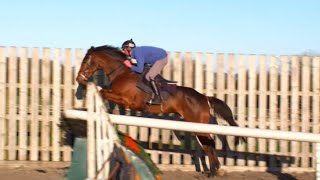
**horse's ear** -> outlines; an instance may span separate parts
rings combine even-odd
[[[87,54],[88,52],[90,54],[93,49],[94,51],[94,46],[91,46],[89,50],[88,48]]]

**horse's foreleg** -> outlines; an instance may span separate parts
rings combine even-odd
[[[123,100],[123,98],[122,97],[118,95],[108,91],[109,90],[101,89],[100,92],[101,96],[105,99],[109,100],[126,108],[127,108],[127,106]]]
[[[197,133],[196,135],[202,146],[203,151],[208,155],[210,166],[210,172],[204,172],[208,174],[208,176],[213,175],[213,176],[217,175],[221,176],[223,175],[222,173],[224,172],[220,172],[218,171],[220,167],[220,163],[217,157],[217,155],[214,146],[214,141],[209,134],[207,134]]]

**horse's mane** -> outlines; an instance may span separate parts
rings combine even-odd
[[[119,48],[108,45],[104,45],[104,46],[95,47],[91,47],[88,52],[90,52],[90,53],[94,51],[97,52],[102,52],[107,54],[111,56],[120,60],[124,60],[128,58],[127,57]]]

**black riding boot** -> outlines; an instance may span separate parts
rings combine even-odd
[[[161,99],[160,95],[159,90],[154,80],[149,81],[151,82],[151,86],[155,94],[155,95],[151,102],[149,103],[152,104],[161,104]]]

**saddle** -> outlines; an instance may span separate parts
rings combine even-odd
[[[154,79],[159,89],[161,98],[164,100],[167,100],[170,95],[174,95],[176,92],[177,81],[171,81],[164,78],[159,74]],[[137,82],[137,87],[149,94],[152,95],[153,93],[153,91],[151,87],[151,83],[147,80],[146,81],[145,74],[150,70],[151,66],[146,64],[143,72],[139,78]]]

